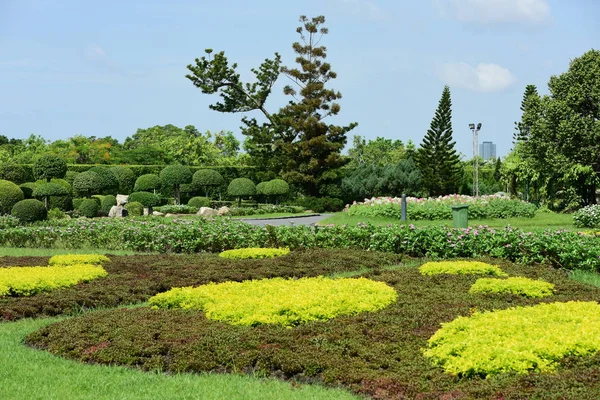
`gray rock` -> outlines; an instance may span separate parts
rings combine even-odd
[[[197,213],[196,214],[196,215],[204,217],[214,217],[218,215],[218,211],[213,209],[209,207],[201,207]]]
[[[229,207],[225,206],[221,207],[217,210],[218,215],[227,215],[230,211]]]
[[[153,211],[152,215],[157,216],[164,216],[164,213],[157,211]]]
[[[122,195],[118,194],[116,197],[117,205],[125,205],[128,201],[128,195]]]
[[[109,217],[124,217],[128,216],[128,211],[122,205],[112,206],[108,214]]]

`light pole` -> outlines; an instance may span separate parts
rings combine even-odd
[[[478,173],[478,159],[479,153],[478,134],[483,124],[479,123],[478,122],[477,126],[472,122],[469,126],[473,133],[473,143],[474,165],[474,174],[473,193],[474,197],[479,197]]]

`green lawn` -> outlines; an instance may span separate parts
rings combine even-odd
[[[485,219],[483,220],[469,220],[469,226],[487,225],[496,228],[502,228],[508,226],[516,227],[530,231],[536,231],[548,229],[560,229],[575,230],[572,220],[572,216],[568,214],[551,214],[541,213],[532,218]],[[334,224],[335,225],[355,225],[360,222],[363,223],[371,223],[376,225],[399,224],[412,224],[418,227],[437,225],[443,225],[452,227],[452,220],[432,221],[423,220],[402,222],[401,220],[390,218],[376,217],[350,216],[345,213],[341,212],[335,214],[328,218],[319,222],[320,225]]]
[[[313,216],[319,214],[307,213],[270,213],[268,214],[258,214],[243,216],[236,216],[231,219],[268,219],[272,218],[295,217],[306,217]]]

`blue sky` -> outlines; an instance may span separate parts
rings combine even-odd
[[[332,122],[342,124],[355,121],[360,124],[347,138],[357,134],[372,139],[378,136],[420,143],[430,123],[445,83],[452,91],[454,135],[459,152],[472,157],[472,135],[467,125],[471,122],[483,122],[480,139],[496,142],[499,157],[507,154],[512,145],[513,123],[520,118],[519,107],[525,84],[536,84],[543,94],[550,76],[566,71],[570,60],[600,45],[600,3],[595,0],[385,0],[226,1],[140,0],[94,2],[65,0],[0,0],[0,134],[21,139],[32,133],[54,140],[80,134],[100,137],[110,135],[122,141],[140,128],[168,124],[183,126],[192,124],[202,131],[232,130],[240,139],[240,115],[220,114],[207,108],[217,98],[203,94],[185,78],[186,67],[207,48],[225,51],[230,61],[238,62],[242,77],[250,77],[249,70],[279,51],[285,65],[294,66],[291,44],[299,39],[296,30],[299,15],[325,15],[330,33],[321,42],[328,47],[328,59],[339,76],[330,86],[343,92],[342,111]],[[285,80],[282,76],[266,107],[275,111],[288,100],[280,93]]]

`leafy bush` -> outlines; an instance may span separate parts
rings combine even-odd
[[[236,325],[255,326],[266,324],[276,324],[290,327],[313,321],[325,321],[343,315],[353,315],[363,312],[381,310],[396,300],[397,294],[393,288],[382,282],[377,282],[364,278],[331,279],[322,277],[315,278],[285,279],[280,278],[211,284],[195,287],[175,288],[152,297],[148,302],[155,308],[177,308],[203,310],[208,318]]]
[[[320,197],[306,196],[304,197],[298,198],[292,202],[293,204],[304,207],[306,209],[311,210],[318,213],[329,212],[336,212],[340,211],[344,208],[344,204],[343,200],[337,198],[327,197]]]
[[[79,208],[79,207],[85,198],[74,198],[72,201],[73,209],[78,210]]]
[[[0,296],[30,296],[45,291],[71,286],[81,282],[87,282],[93,279],[106,276],[107,272],[100,266],[84,264],[80,265],[43,267],[18,267],[0,268]]]
[[[136,202],[140,203],[145,207],[150,208],[148,207],[153,207],[160,204],[160,198],[159,196],[149,192],[145,192],[134,192],[129,195],[128,202]]]
[[[544,281],[531,279],[523,277],[513,277],[505,279],[481,278],[476,281],[468,292],[474,294],[478,293],[487,294],[493,293],[496,294],[510,294],[521,295],[527,297],[540,298],[549,296],[553,294],[554,285]]]
[[[113,195],[107,195],[103,197],[101,201],[100,210],[103,215],[108,215],[112,207],[117,205],[117,200],[115,196]]]
[[[575,227],[600,228],[600,205],[589,205],[573,213],[573,222]]]
[[[47,218],[50,220],[70,219],[69,215],[64,212],[58,208],[52,208],[47,212]]]
[[[231,196],[238,197],[238,206],[241,206],[241,201],[243,197],[251,196],[256,194],[256,187],[254,183],[250,179],[246,178],[236,178],[230,182],[227,189],[227,193]]]
[[[208,197],[210,187],[213,188],[224,184],[224,178],[218,171],[210,169],[200,169],[193,174],[192,181],[192,185],[197,187],[204,188],[206,197]]]
[[[188,201],[188,206],[199,208],[204,207],[210,207],[211,202],[209,198],[197,196],[192,198]]]
[[[518,307],[499,311],[476,313],[469,317],[459,317],[449,323],[445,323],[429,340],[425,356],[451,374],[465,376],[479,375],[486,376],[502,373],[513,372],[520,374],[531,372],[551,372],[555,370],[560,360],[567,356],[574,355],[581,356],[592,355],[600,350],[600,306],[595,302],[579,302],[571,301],[564,303],[541,304],[531,307]]]
[[[53,178],[63,178],[67,171],[67,165],[64,159],[55,155],[47,154],[39,157],[34,163],[33,170],[34,176],[36,179],[49,181]]]
[[[26,223],[45,220],[47,217],[47,211],[44,205],[41,201],[33,199],[27,199],[17,202],[13,207],[11,213],[12,216],[19,219],[21,222]]]
[[[130,201],[125,205],[125,209],[128,211],[128,215],[133,216],[139,216],[143,215],[143,210],[144,206],[142,203],[135,201]]]
[[[20,165],[8,162],[3,162],[5,163],[0,163],[0,180],[7,180],[17,184],[20,184],[26,182],[28,178],[28,175],[24,168]]]
[[[87,264],[94,264],[98,265],[103,263],[110,262],[109,258],[103,255],[97,254],[64,254],[62,255],[58,255],[52,256],[49,260],[48,264],[52,266],[60,265],[63,266],[69,266]]]
[[[506,274],[497,266],[482,262],[472,261],[443,261],[441,262],[428,262],[420,266],[419,271],[424,275],[453,274],[463,275],[468,274],[477,274],[501,276],[506,276]]]
[[[22,191],[25,199],[29,199],[33,198],[33,192],[37,186],[37,183],[33,182],[27,182],[19,185],[19,187]]]
[[[287,254],[291,251],[287,248],[244,248],[240,249],[236,249],[224,251],[218,255],[223,258],[236,259],[251,259],[272,258],[282,256]]]
[[[258,215],[276,213],[301,213],[305,211],[304,207],[296,206],[289,206],[273,205],[270,204],[266,205],[261,205],[257,208],[243,207],[231,207],[227,215],[230,216],[239,216]]]
[[[84,199],[81,203],[78,208],[78,210],[82,216],[84,216],[88,218],[93,218],[98,216],[99,208],[98,202],[94,199]]]
[[[191,183],[192,179],[192,175],[191,171],[188,167],[180,165],[169,165],[163,169],[160,173],[160,179],[163,187],[171,189],[175,200],[175,204],[180,205],[180,185],[184,184]]]
[[[102,181],[100,189],[100,193],[105,194],[117,194],[119,186],[119,182],[116,176],[110,168],[102,166],[94,166],[87,171],[89,172],[93,172],[99,175]]]
[[[116,178],[118,183],[118,193],[123,194],[128,194],[132,192],[134,185],[136,181],[135,175],[132,170],[128,166],[116,166],[110,167],[110,170]]]
[[[4,229],[14,228],[20,225],[20,223],[19,219],[10,215],[0,215],[0,230],[6,230]]]
[[[24,199],[24,194],[20,187],[16,184],[12,182],[5,180],[0,180],[0,214],[6,214],[10,213],[13,206],[18,202]]]
[[[195,207],[187,205],[166,205],[164,206],[156,207],[155,210],[166,214],[168,213],[175,214],[194,214],[199,211],[197,207]]]
[[[161,186],[161,181],[159,176],[155,174],[145,174],[139,177],[135,180],[134,192],[146,191],[147,192],[153,192],[156,190],[160,190]]]
[[[105,184],[105,180],[97,173],[92,171],[87,171],[81,173],[76,176],[72,184],[73,188],[77,195],[89,197],[93,194],[99,194],[103,189]]]

